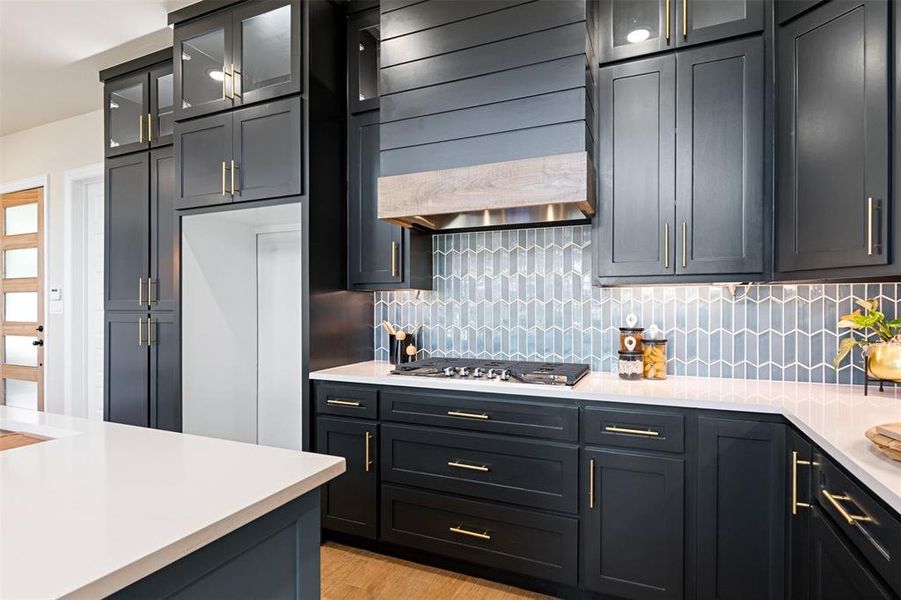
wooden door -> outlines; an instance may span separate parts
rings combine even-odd
[[[641,600],[664,599],[679,599],[683,597],[684,547],[684,462],[682,458],[664,457],[621,451],[585,449],[582,453],[582,481],[586,491],[582,499],[581,587],[613,597]]]
[[[755,274],[763,271],[764,238],[764,41],[759,37],[697,48],[678,53],[676,60],[677,71],[676,234],[676,273],[690,275]]]
[[[678,15],[676,19],[679,31],[675,34],[676,43],[681,46],[708,42],[751,33],[763,30],[765,25],[765,9],[764,0],[671,0],[677,7]]]
[[[599,70],[599,180],[598,215],[593,221],[596,264],[595,277],[672,275],[675,264],[674,196],[675,96],[675,56],[669,55],[605,67]]]
[[[777,271],[785,272],[887,264],[889,255],[889,182],[888,3],[881,0],[835,0],[802,15],[779,29],[777,67],[779,93],[777,109]]]
[[[138,310],[147,307],[148,252],[150,231],[149,190],[149,153],[142,152],[106,160],[105,181],[105,310]]]
[[[316,424],[316,452],[336,456],[343,456],[346,460],[346,472],[322,487],[322,524],[324,528],[375,539],[378,533],[377,518],[379,512],[378,499],[378,456],[377,423],[339,418],[319,417]]]
[[[698,597],[702,599],[716,599],[753,600],[784,597],[786,511],[785,506],[784,424],[700,417],[698,424]]]
[[[233,117],[232,112],[210,116],[180,124],[174,138],[174,147],[176,166],[175,192],[176,208],[191,208],[232,202],[230,163],[232,156]]]
[[[0,244],[3,274],[0,280],[0,339],[0,380],[0,404],[34,409],[44,411],[43,365],[44,361],[44,272],[43,268],[44,206],[44,188],[34,188],[0,195]]]

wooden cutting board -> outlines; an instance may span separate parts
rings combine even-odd
[[[889,437],[881,434],[877,431],[877,427],[872,427],[864,433],[868,439],[884,454],[888,457],[897,461],[901,461],[901,441]],[[889,424],[896,427],[899,424]]]
[[[38,443],[46,440],[48,438],[20,433],[7,433],[3,434],[0,434],[0,451],[6,450]]]

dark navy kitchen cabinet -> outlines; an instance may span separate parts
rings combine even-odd
[[[677,8],[679,28],[675,35],[679,46],[709,42],[761,31],[765,28],[765,0],[739,0],[721,1],[699,0],[671,0]]]
[[[698,598],[720,598],[741,599],[782,598],[785,593],[785,449],[785,428],[784,424],[701,416],[698,420],[697,475],[698,521]]]
[[[874,276],[884,272],[874,267],[889,263],[891,246],[889,179],[889,73],[890,63],[888,9],[890,3],[879,0],[837,0],[825,3],[780,27],[777,34],[778,105],[776,134],[778,169],[776,213],[776,267],[782,279]]]
[[[171,145],[174,126],[173,69],[170,63],[154,69],[149,72],[150,82],[149,95],[150,111],[147,118],[147,133],[151,147]]]
[[[177,257],[179,253],[179,238],[178,224],[174,204],[174,187],[175,169],[173,148],[169,147],[152,150],[149,154],[150,182],[150,243],[149,278],[146,291],[149,308],[155,311],[173,311],[178,309],[178,270]]]
[[[176,168],[176,207],[182,209],[231,202],[230,181],[232,130],[232,116],[228,112],[178,124],[174,140]]]
[[[105,272],[105,310],[137,310],[147,307],[147,278],[149,274],[150,228],[150,154],[143,152],[107,159],[105,166]]]
[[[106,317],[104,343],[105,352],[104,387],[105,404],[104,419],[111,422],[147,427],[149,426],[149,357],[146,344],[147,337],[146,312],[107,312]]]
[[[813,449],[812,444],[790,427],[786,436],[786,457],[788,473],[788,524],[786,544],[787,565],[786,586],[788,597],[792,600],[807,600],[810,596],[810,531],[813,485]]]
[[[623,450],[607,450],[587,448],[582,451],[580,586],[585,589],[619,598],[642,600],[684,598],[684,558],[685,494],[684,459],[680,457],[654,456]]]
[[[347,73],[348,95],[348,112],[353,114],[379,109],[379,63],[380,41],[379,27],[380,23],[378,7],[366,11],[349,15],[347,30]]]

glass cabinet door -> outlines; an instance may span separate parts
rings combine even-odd
[[[110,81],[105,86],[105,109],[107,117],[105,120],[106,140],[105,144],[107,156],[113,156],[145,148],[148,142],[148,133],[145,120],[148,104],[148,81],[146,72],[141,74]]]
[[[236,103],[248,103],[299,92],[301,88],[300,0],[284,0],[279,2],[251,3],[233,13],[233,31],[234,47],[232,71],[233,89]]]
[[[154,147],[171,143],[174,127],[174,89],[173,84],[174,75],[171,65],[150,71],[150,111],[148,128],[150,131],[151,143]]]
[[[765,22],[763,0],[670,0],[677,3],[679,29],[677,38],[679,46],[701,43],[727,38],[763,30]]]
[[[175,54],[174,71],[174,86],[175,90],[174,109],[176,119],[187,118],[233,107],[234,89],[231,74],[231,19],[229,13],[213,15],[176,27],[174,35]]]
[[[351,113],[357,113],[379,108],[379,62],[380,42],[379,13],[377,9],[353,15],[349,18],[347,35],[348,45],[347,51],[348,61],[348,106]]]
[[[602,0],[600,8],[600,20],[602,24],[599,34],[599,59],[601,63],[632,57],[663,50],[674,47],[676,34],[675,5],[680,4],[683,0]]]

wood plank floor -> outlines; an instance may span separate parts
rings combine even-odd
[[[406,561],[334,543],[328,542],[321,547],[321,599],[326,600],[365,600],[386,598],[410,600],[421,599],[437,600],[450,599],[485,600],[546,599],[550,597],[497,583]]]

